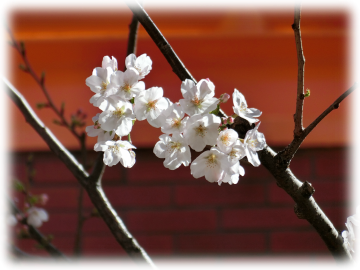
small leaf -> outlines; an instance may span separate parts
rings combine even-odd
[[[37,109],[41,109],[49,106],[48,105],[47,103],[37,103],[36,105]]]
[[[26,72],[28,71],[27,67],[22,64],[20,64],[19,67],[20,69]]]
[[[35,195],[34,196],[30,196],[27,198],[27,202],[31,205],[37,204],[39,201],[39,197]]]
[[[59,120],[55,119],[53,121],[54,124],[61,126],[63,125]]]
[[[24,190],[25,192],[25,188],[22,182],[18,181],[15,181],[14,185],[14,189],[17,191],[23,192]]]
[[[218,104],[216,109],[210,112],[210,114],[218,115],[219,113],[220,107],[220,103]]]
[[[310,95],[310,89],[307,89],[305,94],[304,97],[309,97]]]

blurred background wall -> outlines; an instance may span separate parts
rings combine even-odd
[[[297,219],[293,212],[293,203],[264,167],[254,168],[245,164],[245,174],[237,185],[217,185],[191,176],[189,168],[182,167],[174,172],[164,168],[160,160],[151,151],[161,133],[160,129],[151,128],[146,121],[137,121],[131,134],[134,145],[138,147],[136,166],[125,170],[120,164],[106,169],[103,184],[111,202],[131,232],[150,255],[231,255],[236,256],[259,255],[292,255],[310,258],[330,258],[329,253],[319,237],[306,221]],[[232,94],[235,87],[245,95],[249,106],[262,110],[260,131],[265,135],[268,145],[279,150],[291,141],[296,97],[297,73],[297,60],[293,30],[293,9],[222,9],[216,10],[182,9],[158,10],[145,6],[150,16],[188,69],[197,80],[208,78],[214,83],[217,97],[226,92]],[[127,45],[128,27],[133,15],[125,4],[114,9],[92,10],[12,10],[8,15],[9,26],[16,39],[25,42],[28,58],[37,73],[46,72],[45,84],[57,106],[64,102],[66,118],[80,108],[88,114],[87,125],[92,125],[91,117],[100,111],[88,102],[93,94],[85,84],[85,79],[91,75],[93,68],[100,66],[104,55],[117,57],[120,71],[123,69]],[[302,11],[301,29],[305,59],[305,88],[311,89],[311,96],[304,101],[304,127],[310,123],[341,94],[352,85],[349,63],[351,35],[349,11],[345,9],[329,10],[315,10],[304,7]],[[8,107],[12,115],[10,151],[13,155],[13,166],[11,178],[26,182],[26,161],[29,154],[33,153],[36,172],[31,190],[35,193],[47,193],[49,197],[48,210],[51,219],[40,228],[45,233],[54,235],[53,243],[70,256],[73,251],[75,230],[77,222],[77,205],[78,183],[62,163],[50,152],[48,147],[29,125],[9,98]],[[348,200],[346,195],[348,187],[347,148],[350,144],[348,134],[348,118],[352,96],[348,96],[339,108],[321,122],[306,140],[290,167],[300,180],[312,182],[316,190],[314,197],[339,231],[345,230]],[[78,143],[69,131],[52,123],[56,116],[50,109],[37,110],[35,104],[46,101],[40,89],[30,76],[19,69],[21,58],[11,46],[7,49],[8,61],[7,78],[21,92],[43,121],[64,145],[76,154],[79,148]],[[141,25],[138,37],[137,55],[145,53],[153,60],[153,69],[144,80],[146,87],[163,86],[165,96],[176,102],[181,98],[180,81]],[[83,255],[115,256],[124,253],[100,218],[91,218],[84,223]],[[15,241],[22,249],[31,253],[45,253],[35,248],[33,240],[24,239]],[[97,155],[92,149],[97,139],[87,137],[90,163]],[[85,213],[90,213],[93,208],[89,199],[84,198]],[[223,108],[228,115],[233,113],[231,99]]]

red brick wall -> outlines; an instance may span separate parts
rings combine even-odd
[[[330,256],[323,242],[310,225],[306,221],[298,219],[294,213],[292,200],[283,190],[276,186],[274,179],[264,167],[255,168],[250,165],[244,165],[246,172],[237,185],[219,185],[207,182],[204,178],[195,179],[191,176],[189,167],[181,167],[173,172],[163,167],[163,159],[156,158],[151,149],[137,151],[137,161],[133,169],[125,169],[120,165],[106,168],[103,180],[104,189],[110,201],[132,234],[150,255],[202,255],[213,254],[238,256],[243,255],[293,255]],[[47,193],[50,199],[46,207],[51,219],[40,228],[43,234],[54,234],[53,243],[65,253],[72,254],[77,219],[76,214],[78,183],[62,163],[52,153],[41,152],[35,153],[34,166],[37,171],[32,189],[34,194]],[[305,149],[299,151],[290,166],[295,175],[303,181],[307,180],[312,183],[316,190],[314,197],[339,231],[345,229],[348,199],[346,194],[348,187],[346,161],[346,149],[339,148],[329,149]],[[83,255],[111,256],[126,254],[113,238],[105,224],[100,218],[91,218],[85,222],[83,230]],[[21,180],[25,180],[25,164],[27,153],[18,153],[13,156],[13,176]],[[36,254],[45,252],[35,250],[33,239],[16,240],[17,245],[24,250]],[[85,213],[90,213],[92,206],[89,198],[84,196]],[[95,159],[95,153],[91,153],[90,159]]]

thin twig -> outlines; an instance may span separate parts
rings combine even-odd
[[[295,35],[296,47],[298,63],[298,75],[297,90],[296,107],[296,111],[294,117],[295,126],[294,129],[294,137],[298,136],[302,133],[303,129],[303,107],[305,95],[304,94],[304,76],[305,60],[303,52],[301,36],[300,25],[300,10],[301,8],[300,5],[295,7],[294,16],[294,22],[292,26]]]
[[[33,255],[27,253],[16,246],[12,245],[9,243],[5,241],[1,241],[1,246],[8,251],[13,254],[21,261],[36,263],[45,265],[54,266],[58,266],[58,265],[54,259],[50,258],[46,258]]]
[[[23,96],[3,77],[7,93],[21,111],[27,121],[43,139],[49,147],[62,161],[72,173],[78,181],[86,190],[92,202],[105,222],[117,241],[132,258],[141,263],[145,263],[151,267],[156,268],[150,258],[142,247],[137,242],[133,236],[128,231],[126,227],[109,202],[98,181],[90,181],[98,176],[101,181],[102,171],[99,172],[99,167],[103,168],[101,164],[95,166],[93,173],[90,177],[89,175],[71,154],[57,139],[48,128],[44,126],[44,125],[31,108]]]
[[[16,41],[10,29],[8,28],[8,32],[12,40],[12,44],[14,48],[18,51],[23,60],[25,64],[25,69],[24,71],[29,73],[40,87],[44,94],[47,100],[48,104],[53,110],[57,116],[61,119],[62,125],[66,126],[71,132],[80,142],[81,144],[81,139],[83,136],[83,134],[79,134],[75,129],[75,127],[71,126],[68,122],[64,116],[63,112],[60,111],[54,104],[45,86],[44,79],[39,78],[35,72],[32,68],[27,57],[25,49],[20,43]]]
[[[44,248],[51,256],[59,258],[68,259],[65,255],[52,244],[48,241],[48,239],[41,234],[36,228],[31,225],[27,224],[26,219],[23,223],[27,225],[29,229],[28,230],[31,237],[44,247]],[[10,199],[10,201],[12,209],[15,214],[20,214],[24,217],[24,213],[19,209],[17,207]]]
[[[174,51],[168,42],[156,26],[142,7],[138,1],[134,0],[126,0],[126,3],[138,20],[142,25],[165,57],[169,63],[172,68],[174,73],[179,77],[181,81],[188,79],[193,80],[196,84],[196,80],[194,78],[186,68]]]

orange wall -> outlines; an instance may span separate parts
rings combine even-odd
[[[291,27],[293,20],[293,9],[283,9],[278,11],[254,10],[223,10],[207,12],[180,10],[171,10],[160,12],[149,8],[148,13],[167,39],[184,64],[197,80],[208,78],[214,82],[217,97],[223,92],[232,93],[235,87],[244,94],[250,106],[262,110],[260,131],[264,133],[269,145],[286,145],[292,140],[293,116],[295,109],[297,74],[297,62],[294,37]],[[93,93],[85,84],[85,79],[91,75],[92,69],[100,65],[104,54],[118,58],[119,69],[123,68],[127,43],[128,25],[131,20],[131,12],[125,6],[116,10],[80,11],[69,10],[33,12],[14,10],[9,16],[9,24],[16,38],[25,42],[29,59],[37,73],[46,72],[46,86],[58,107],[64,100],[66,117],[81,107],[88,114],[87,125],[92,125],[91,117],[100,111],[88,102]],[[345,10],[323,12],[304,8],[302,12],[301,30],[306,61],[305,72],[305,88],[311,89],[311,96],[305,100],[304,125],[308,125],[316,117],[353,83],[349,75],[351,71],[348,60],[348,44],[350,39],[349,22],[349,13]],[[153,61],[153,70],[145,79],[146,88],[157,86],[163,87],[165,95],[175,102],[181,98],[180,86],[181,82],[142,27],[140,26],[137,55],[147,53]],[[313,132],[304,142],[304,146],[344,146],[348,144],[348,124],[347,117],[352,95],[341,104],[340,109],[331,113]],[[44,95],[31,77],[18,69],[21,60],[15,50],[9,47],[7,51],[8,59],[7,77],[25,97],[34,109],[37,102],[45,102]],[[42,140],[24,120],[25,119],[8,98],[9,108],[13,117],[11,126],[13,131],[10,149],[17,151],[49,149]],[[134,144],[138,147],[153,147],[162,131],[149,126],[146,121],[138,121],[134,127],[131,135]],[[47,109],[40,110],[35,109],[39,116],[65,146],[75,150],[78,146],[77,142],[67,130],[52,124],[55,114]],[[223,108],[227,114],[232,114],[232,102],[228,102]],[[95,138],[88,138],[88,147],[92,148],[95,142]]]

